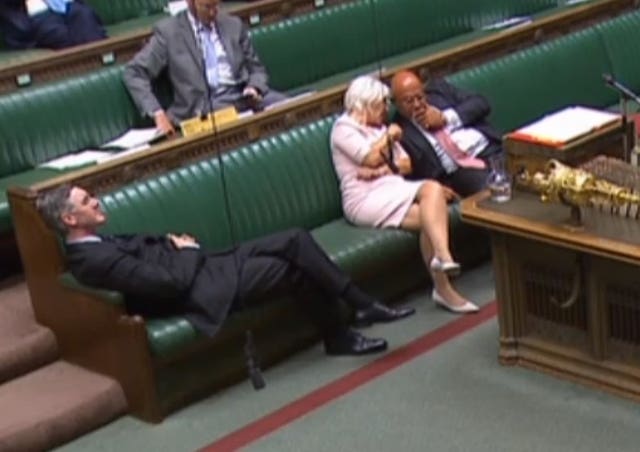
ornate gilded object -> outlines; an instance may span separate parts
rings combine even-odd
[[[640,204],[640,196],[634,193],[631,189],[617,185],[595,176],[587,171],[567,166],[554,159],[547,161],[544,172],[540,172],[530,175],[526,170],[519,175],[518,179],[521,184],[539,193],[542,202],[558,202],[571,207],[571,216],[568,224],[574,227],[582,227],[582,222],[580,208],[605,203],[618,207],[629,204]]]

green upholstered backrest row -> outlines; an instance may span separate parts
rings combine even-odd
[[[515,2],[504,0],[404,0],[358,0],[251,30],[252,40],[263,62],[269,70],[271,85],[278,90],[288,90],[303,86],[326,77],[370,64],[385,58],[469,32],[483,25],[520,14],[530,14],[557,6],[557,0],[530,0]]]
[[[640,12],[625,15],[600,24],[596,26],[604,41],[604,45],[610,59],[612,68],[612,73],[625,84],[637,90],[640,90]]]
[[[607,106],[615,101],[615,93],[605,87],[602,81],[602,73],[612,71],[610,60],[605,48],[603,40],[597,28],[590,28],[556,40],[525,50],[477,67],[457,73],[449,77],[449,81],[457,85],[482,94],[487,97],[492,105],[492,121],[501,131],[509,131],[537,117],[566,105],[578,104],[596,106]],[[640,33],[636,32],[632,33],[640,39]]]
[[[577,104],[605,107],[614,104],[618,95],[603,84],[602,73],[611,73],[633,89],[640,89],[640,10],[601,23],[590,28],[452,75],[448,79],[455,84],[485,95],[492,104],[492,121],[501,131],[509,131],[550,111],[566,105]]]
[[[168,2],[167,0],[85,0],[85,3],[91,5],[102,20],[105,25],[108,25],[139,17],[147,16],[161,13]]]
[[[328,146],[332,118],[326,118],[308,125],[297,128],[273,138],[265,139],[225,154],[223,161],[224,179],[231,208],[234,240],[241,241],[294,226],[313,228],[341,216],[340,196]],[[110,218],[106,231],[111,233],[138,232],[156,233],[187,232],[197,237],[207,249],[218,249],[230,245],[232,241],[218,158],[211,158],[147,180],[129,185],[102,197],[102,203]]]
[[[47,85],[38,86],[9,94],[0,97],[0,173],[0,177],[20,172],[31,168],[40,163],[70,151],[99,145],[138,123],[140,118],[123,84],[120,67],[112,67],[83,76]]]

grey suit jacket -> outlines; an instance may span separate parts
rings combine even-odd
[[[154,27],[153,35],[147,44],[126,66],[124,72],[124,81],[132,97],[142,114],[152,117],[162,107],[153,90],[152,83],[163,70],[167,70],[173,93],[173,101],[167,112],[172,121],[176,122],[207,112],[207,87],[205,82],[203,58],[186,11],[162,21]],[[246,27],[239,18],[220,12],[215,19],[216,28],[229,59],[235,79],[243,86],[248,85],[253,86],[263,93],[268,91],[266,70],[259,60],[250,40]]]

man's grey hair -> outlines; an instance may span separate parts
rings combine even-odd
[[[62,219],[62,215],[71,211],[73,206],[70,201],[71,185],[65,184],[43,193],[39,195],[36,201],[36,206],[41,215],[49,227],[53,229],[57,232],[63,235],[68,232],[67,226]]]
[[[386,102],[389,97],[390,90],[383,82],[371,76],[359,76],[351,82],[345,94],[344,101],[344,107],[347,112],[364,112],[368,110],[374,105],[382,102]]]

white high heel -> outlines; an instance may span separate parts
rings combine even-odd
[[[439,294],[435,288],[434,288],[432,292],[432,298],[437,305],[443,308],[455,313],[462,314],[475,313],[479,311],[479,307],[470,301],[466,301],[463,305],[457,306],[453,306],[447,303],[445,299]]]
[[[430,263],[430,270],[432,271],[445,273],[448,276],[457,276],[461,273],[461,268],[460,264],[454,261],[443,261],[437,257],[433,257]]]

